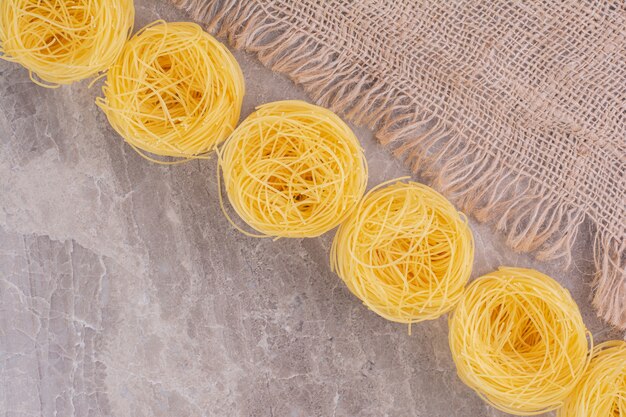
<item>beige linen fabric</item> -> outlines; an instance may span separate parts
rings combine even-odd
[[[260,60],[274,70],[287,74],[304,87],[318,103],[339,112],[352,121],[376,129],[378,139],[430,180],[434,186],[480,220],[492,220],[506,235],[508,243],[517,250],[534,252],[542,259],[561,258],[568,262],[576,235],[585,219],[594,224],[596,267],[594,306],[606,321],[626,329],[626,3],[622,1],[561,1],[273,0],[171,0],[190,11],[194,18],[230,40],[233,46],[257,53]]]

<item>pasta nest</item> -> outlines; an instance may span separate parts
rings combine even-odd
[[[226,47],[192,22],[169,23],[157,21],[143,29],[128,42],[119,58],[109,71],[103,90],[104,98],[97,98],[97,103],[104,112],[114,129],[141,155],[156,162],[164,162],[150,156],[184,158],[175,162],[204,157],[233,131],[239,119],[245,89],[243,75],[236,60]]]
[[[528,269],[503,267],[498,270],[481,277],[469,285],[463,297],[449,319],[449,344],[459,377],[489,403],[500,410],[517,415],[535,415],[560,407],[580,379],[588,363],[588,334],[577,306],[568,291],[551,278],[537,271]]]
[[[295,238],[319,236],[337,226],[350,214],[364,193],[367,181],[367,167],[364,155],[358,140],[349,127],[336,115],[329,110],[301,101],[279,101],[260,106],[235,130],[220,150],[219,164],[223,174],[225,190],[232,206],[241,219],[260,234],[254,234],[241,229],[227,216],[233,225],[246,234],[259,237],[286,237]]]
[[[611,340],[600,344],[594,348],[590,364],[580,381],[572,393],[567,399],[564,406],[557,413],[558,417],[626,417],[626,341]]]
[[[91,77],[108,68],[118,57],[132,30],[134,19],[134,6],[132,0],[50,0],[44,1],[22,0],[1,0],[0,5],[0,51],[3,59],[18,63],[28,69],[33,82],[45,87],[55,87]]]
[[[465,216],[440,194],[423,184],[394,180],[380,185],[369,192],[353,213],[340,227],[334,239],[331,250],[331,266],[351,291],[369,308],[381,316],[391,321],[409,324],[436,318],[452,309],[461,297],[465,286],[471,274],[474,251],[473,237]]]

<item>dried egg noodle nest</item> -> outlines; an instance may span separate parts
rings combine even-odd
[[[564,406],[557,413],[557,417],[626,417],[626,341],[611,340],[595,346],[590,364],[581,380],[566,401]]]
[[[295,238],[319,236],[335,227],[349,215],[363,195],[367,181],[367,167],[362,148],[353,132],[339,117],[329,110],[301,101],[279,101],[260,106],[238,127],[219,150],[219,162],[228,199],[241,219],[260,234],[247,232],[233,222],[222,207],[229,220],[238,229],[247,235],[259,237],[286,237]]]
[[[401,323],[413,323],[436,318],[452,309],[459,300],[471,273],[474,253],[473,237],[465,216],[458,212],[451,203],[433,189],[415,182],[401,182],[394,180],[380,185],[369,192],[353,213],[340,227],[334,239],[331,250],[331,265],[353,294],[363,301],[366,306],[384,318]]]
[[[132,0],[48,0],[44,1],[22,0],[0,0],[0,51],[3,59],[21,64],[30,72],[31,81],[45,87],[55,87],[91,77],[108,68],[115,61],[131,33],[134,21],[134,6]]]
[[[174,162],[183,162],[188,159],[203,158],[233,131],[239,119],[242,101],[245,91],[243,74],[237,62],[227,48],[194,23],[169,23],[157,21],[143,29],[128,42],[116,63],[109,71],[103,90],[104,98],[98,98],[97,103],[104,112],[114,129],[141,155],[154,162],[167,163],[152,156],[185,158]]]
[[[482,276],[468,286],[464,295],[449,318],[449,343],[459,377],[489,403],[500,410],[517,415],[535,415],[560,407],[580,379],[588,363],[588,334],[577,306],[568,291],[551,278],[537,271],[528,269],[503,267],[496,271]]]

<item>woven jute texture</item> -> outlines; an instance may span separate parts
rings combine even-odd
[[[218,35],[227,37],[233,46],[257,53],[260,60],[271,69],[287,74],[302,85],[317,102],[340,113],[353,122],[372,127],[380,141],[466,211],[480,220],[491,220],[517,251],[534,251],[540,259],[562,259],[565,265],[571,260],[572,247],[582,224],[592,224],[596,267],[594,304],[600,317],[621,328],[626,328],[626,9],[625,1],[550,1],[285,0],[172,0]]]

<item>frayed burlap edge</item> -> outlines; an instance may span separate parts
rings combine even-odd
[[[404,92],[397,90],[384,79],[375,78],[353,63],[343,61],[337,51],[294,29],[292,25],[273,16],[258,3],[233,0],[170,0],[176,5],[187,10],[195,20],[206,25],[209,31],[228,39],[235,48],[255,53],[263,64],[274,71],[286,74],[303,87],[317,103],[342,114],[350,121],[373,128],[380,143],[392,147],[396,156],[405,159],[413,171],[431,180],[434,187],[455,201],[465,211],[471,213],[480,221],[494,220],[497,229],[505,233],[507,243],[516,251],[533,252],[542,260],[562,258],[569,265],[576,236],[587,215],[583,209],[564,201],[544,186],[524,174],[511,172],[501,155],[489,154],[471,147],[465,132],[447,120],[445,115],[429,109],[428,103],[419,103]],[[626,251],[624,238],[610,235],[600,227],[596,227],[594,250],[596,272],[593,284],[595,289],[593,304],[601,318],[621,329],[626,329]]]

